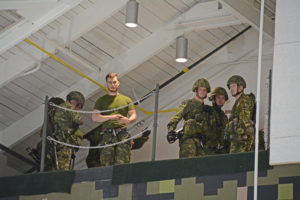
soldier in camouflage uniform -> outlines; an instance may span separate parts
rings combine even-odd
[[[212,109],[209,105],[204,105],[204,100],[207,96],[210,91],[210,86],[209,82],[205,78],[201,78],[194,83],[192,91],[196,93],[194,98],[183,101],[173,117],[171,119],[167,126],[168,131],[167,138],[168,142],[172,143],[176,140],[177,136],[175,130],[178,123],[183,119],[184,121],[183,135],[179,140],[179,148],[180,146],[179,155],[180,158],[185,157],[193,157],[197,156],[206,155],[205,148],[206,139],[210,132],[212,124]]]
[[[80,146],[83,138],[83,134],[79,127],[82,123],[82,116],[78,113],[69,111],[62,109],[57,109],[54,115],[53,121],[54,129],[54,137],[59,141],[71,144]],[[72,169],[71,160],[74,164],[74,158],[76,149],[67,147],[63,145],[57,144],[56,149],[57,153],[58,165],[58,170],[68,170]],[[71,91],[67,96],[67,101],[59,106],[61,106],[69,109],[78,110],[82,108],[85,102],[85,98],[80,92],[76,91]]]
[[[229,145],[228,145],[227,141],[224,140],[224,131],[225,127],[228,122],[228,118],[227,117],[222,109],[223,106],[228,99],[228,95],[225,89],[221,87],[217,87],[212,90],[210,94],[209,99],[212,103],[213,114],[215,119],[216,124],[213,128],[213,133],[208,136],[206,144],[207,152],[212,155],[214,154],[227,153]]]
[[[124,140],[128,139],[130,136],[126,129],[127,125],[136,121],[136,112],[130,98],[119,93],[118,90],[120,82],[119,82],[117,74],[113,73],[109,73],[106,77],[106,82],[108,90],[108,94],[101,97],[96,101],[94,108],[95,113],[92,114],[92,120],[98,123],[102,123],[102,127],[101,132],[98,132],[97,134],[99,138],[99,144],[102,145],[114,143]],[[118,145],[105,148],[100,150],[100,166],[107,166],[117,164],[122,164],[130,162],[131,151],[130,146],[130,141],[123,143]],[[114,109],[119,107],[123,107],[123,108],[107,112],[98,113],[102,110]]]
[[[244,88],[246,88],[246,83],[244,79],[240,76],[234,75],[227,80],[227,85],[230,90],[230,92],[236,99],[235,103],[233,107],[230,115],[229,122],[226,126],[225,130],[225,134],[230,138],[230,153],[245,152],[251,151],[252,146],[254,142],[254,128],[255,98],[254,94],[244,94]]]
[[[47,171],[50,170],[55,169],[55,161],[53,149],[53,144],[46,140],[46,144],[45,165],[45,169],[43,170]],[[54,127],[53,126],[53,120],[55,112],[57,108],[53,106],[49,105],[48,106],[48,110],[46,136],[53,136]],[[42,145],[42,141],[41,141],[37,144],[37,148],[32,150],[31,154],[34,154],[34,158],[40,165],[41,153]],[[52,103],[59,105],[65,102],[62,98],[57,97],[53,97],[49,99],[49,104]],[[40,132],[40,136],[42,137],[43,129],[43,127]]]

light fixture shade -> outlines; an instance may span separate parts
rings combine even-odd
[[[137,22],[138,14],[138,2],[137,2],[134,0],[130,0],[127,2],[126,11],[126,20],[125,25],[128,27],[136,27],[138,26]]]
[[[183,36],[180,36],[176,38],[176,62],[178,62],[182,63],[187,61],[187,51],[188,43],[187,39]]]

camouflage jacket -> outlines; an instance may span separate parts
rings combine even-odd
[[[53,122],[54,130],[54,134],[56,138],[60,141],[61,141],[78,145],[81,145],[82,140],[83,136],[82,132],[79,129],[79,125],[83,124],[82,117],[79,113],[68,111],[61,109],[57,109],[54,115]],[[74,108],[69,102],[67,102],[60,105],[60,106],[71,109],[75,109]]]
[[[196,134],[208,134],[209,128],[213,123],[211,120],[213,120],[212,115],[213,112],[210,106],[202,104],[201,102],[197,101],[194,99],[190,99],[183,101],[179,107],[176,112],[172,117],[170,121],[167,126],[167,127],[169,131],[174,130],[175,130],[177,125],[183,118],[184,122],[184,136],[192,136]]]
[[[215,123],[211,130],[213,130],[209,136],[208,134],[207,143],[208,148],[213,148],[217,146],[217,145],[221,145],[224,146],[224,131],[225,127],[228,122],[228,119],[221,107],[215,104],[214,103],[212,107],[213,111],[213,115]]]
[[[234,120],[236,120],[239,128],[243,128],[245,129],[249,127],[254,125],[254,121],[255,105],[255,97],[253,93],[252,93],[248,95],[244,94],[243,93],[235,103],[232,109],[229,120],[230,122]]]

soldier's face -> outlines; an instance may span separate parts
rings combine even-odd
[[[78,104],[76,100],[71,100],[70,103],[74,106],[75,110],[79,110],[82,109],[82,104]]]
[[[217,105],[222,107],[225,103],[226,99],[225,100],[225,95],[217,95],[216,98],[216,103]]]
[[[207,89],[203,87],[199,87],[197,91],[197,95],[202,98],[205,98],[207,94]]]
[[[108,78],[106,83],[107,85],[108,90],[111,92],[117,92],[118,90],[119,84],[120,84],[117,78],[118,77],[114,77],[112,78]]]
[[[243,86],[239,85],[235,84],[237,83],[233,83],[231,84],[230,85],[230,94],[231,92],[232,96],[236,96],[236,95],[241,93],[243,90]]]
[[[235,96],[236,95],[238,91],[238,87],[236,83],[232,83],[231,85],[230,83],[230,92],[232,96]]]

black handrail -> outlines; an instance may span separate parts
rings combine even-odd
[[[39,169],[39,165],[31,160],[16,152],[10,149],[2,144],[0,144],[0,149],[1,149],[9,154],[22,161],[34,167],[38,170]]]

